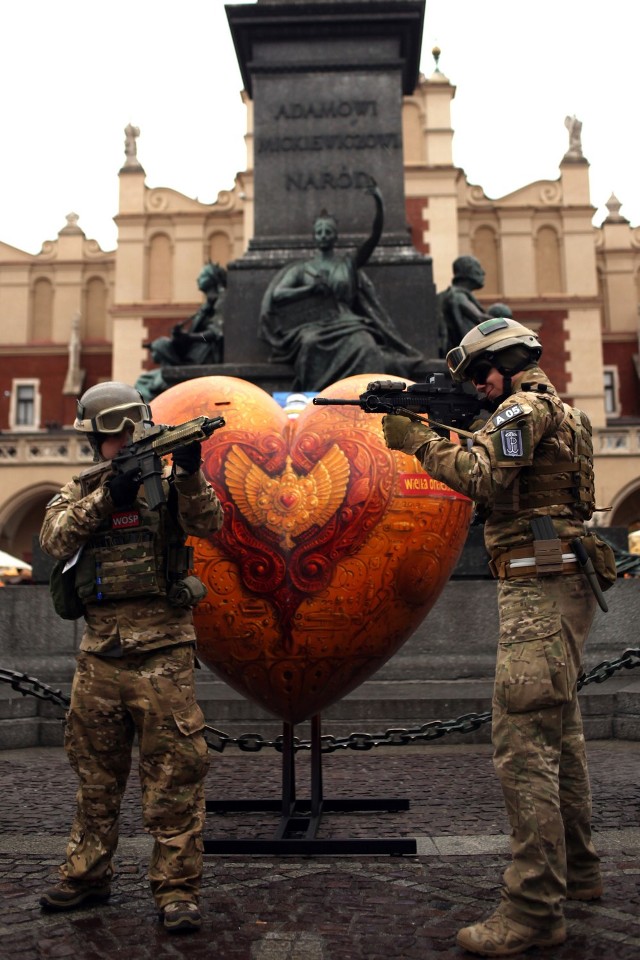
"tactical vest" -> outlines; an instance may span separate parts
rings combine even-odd
[[[149,509],[140,497],[131,508],[115,511],[103,521],[85,544],[77,564],[76,589],[81,600],[84,604],[158,595],[165,597],[172,583],[185,576],[192,564],[192,548],[185,546],[185,536],[175,517],[175,491],[169,493],[169,507],[155,511]]]
[[[561,505],[570,505],[579,518],[585,520],[590,519],[595,509],[595,496],[591,423],[584,412],[563,403],[564,415],[563,422],[539,443],[533,453],[533,464],[523,467],[509,488],[497,491],[492,513],[514,514],[521,511]],[[556,396],[548,395],[555,405],[562,403]]]

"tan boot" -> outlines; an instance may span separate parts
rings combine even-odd
[[[109,899],[111,890],[109,881],[103,881],[97,884],[85,884],[64,880],[45,890],[39,900],[40,905],[43,909],[53,911],[63,911],[75,909],[83,905],[98,905],[104,903]]]
[[[552,930],[543,930],[520,924],[497,912],[485,921],[461,929],[457,936],[457,944],[469,952],[488,957],[500,957],[511,956],[521,953],[534,946],[541,947],[557,946],[566,940],[566,931],[564,924]]]
[[[175,901],[167,904],[162,910],[162,916],[165,929],[171,933],[179,933],[192,932],[198,930],[202,924],[202,918],[197,904],[192,901]]]
[[[582,901],[591,901],[601,899],[603,891],[602,882],[596,882],[589,884],[568,884],[566,896],[567,900]]]

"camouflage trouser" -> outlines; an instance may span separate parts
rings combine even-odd
[[[562,922],[562,905],[568,883],[589,886],[600,882],[599,861],[591,840],[591,798],[582,722],[577,693],[584,644],[595,612],[595,599],[584,576],[574,575],[498,582],[500,633],[493,703],[494,764],[502,786],[510,823],[512,860],[504,874],[501,911],[515,920],[534,926],[554,927]]]
[[[194,695],[194,650],[189,645],[118,659],[108,659],[81,653],[78,657],[65,733],[65,747],[80,784],[77,794],[77,808],[61,876],[82,883],[98,883],[112,876],[112,858],[117,845],[120,807],[130,769],[133,740],[137,731],[144,825],[155,841],[149,869],[150,885],[159,908],[174,900],[187,900],[197,898],[202,870],[202,831],[205,817],[204,780],[209,764],[208,751],[203,735],[204,717]]]

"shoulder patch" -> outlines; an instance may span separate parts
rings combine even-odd
[[[494,426],[500,428],[504,426],[514,419],[528,412],[518,403],[514,403],[508,407],[497,412],[492,418],[492,422]]]
[[[506,428],[501,430],[499,434],[501,441],[503,456],[513,458],[523,458],[523,441],[522,430]]]

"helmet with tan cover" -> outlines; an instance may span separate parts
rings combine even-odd
[[[480,362],[489,363],[506,376],[511,376],[537,361],[542,353],[542,346],[534,332],[513,319],[502,317],[496,317],[482,321],[465,335],[460,344],[447,353],[446,360],[451,376],[455,381],[460,382],[473,379],[474,367]]]
[[[119,433],[127,427],[131,429],[135,438],[141,436],[146,424],[152,423],[151,411],[139,392],[133,387],[122,382],[108,381],[89,387],[77,402],[76,418],[73,425],[76,430],[86,434],[93,451],[95,462],[101,460],[100,445],[107,435]]]
[[[77,402],[77,413],[73,426],[77,431],[93,434],[117,434],[127,426],[135,427],[145,421],[151,421],[151,411],[139,392],[133,387],[121,382],[109,381],[91,386]]]

